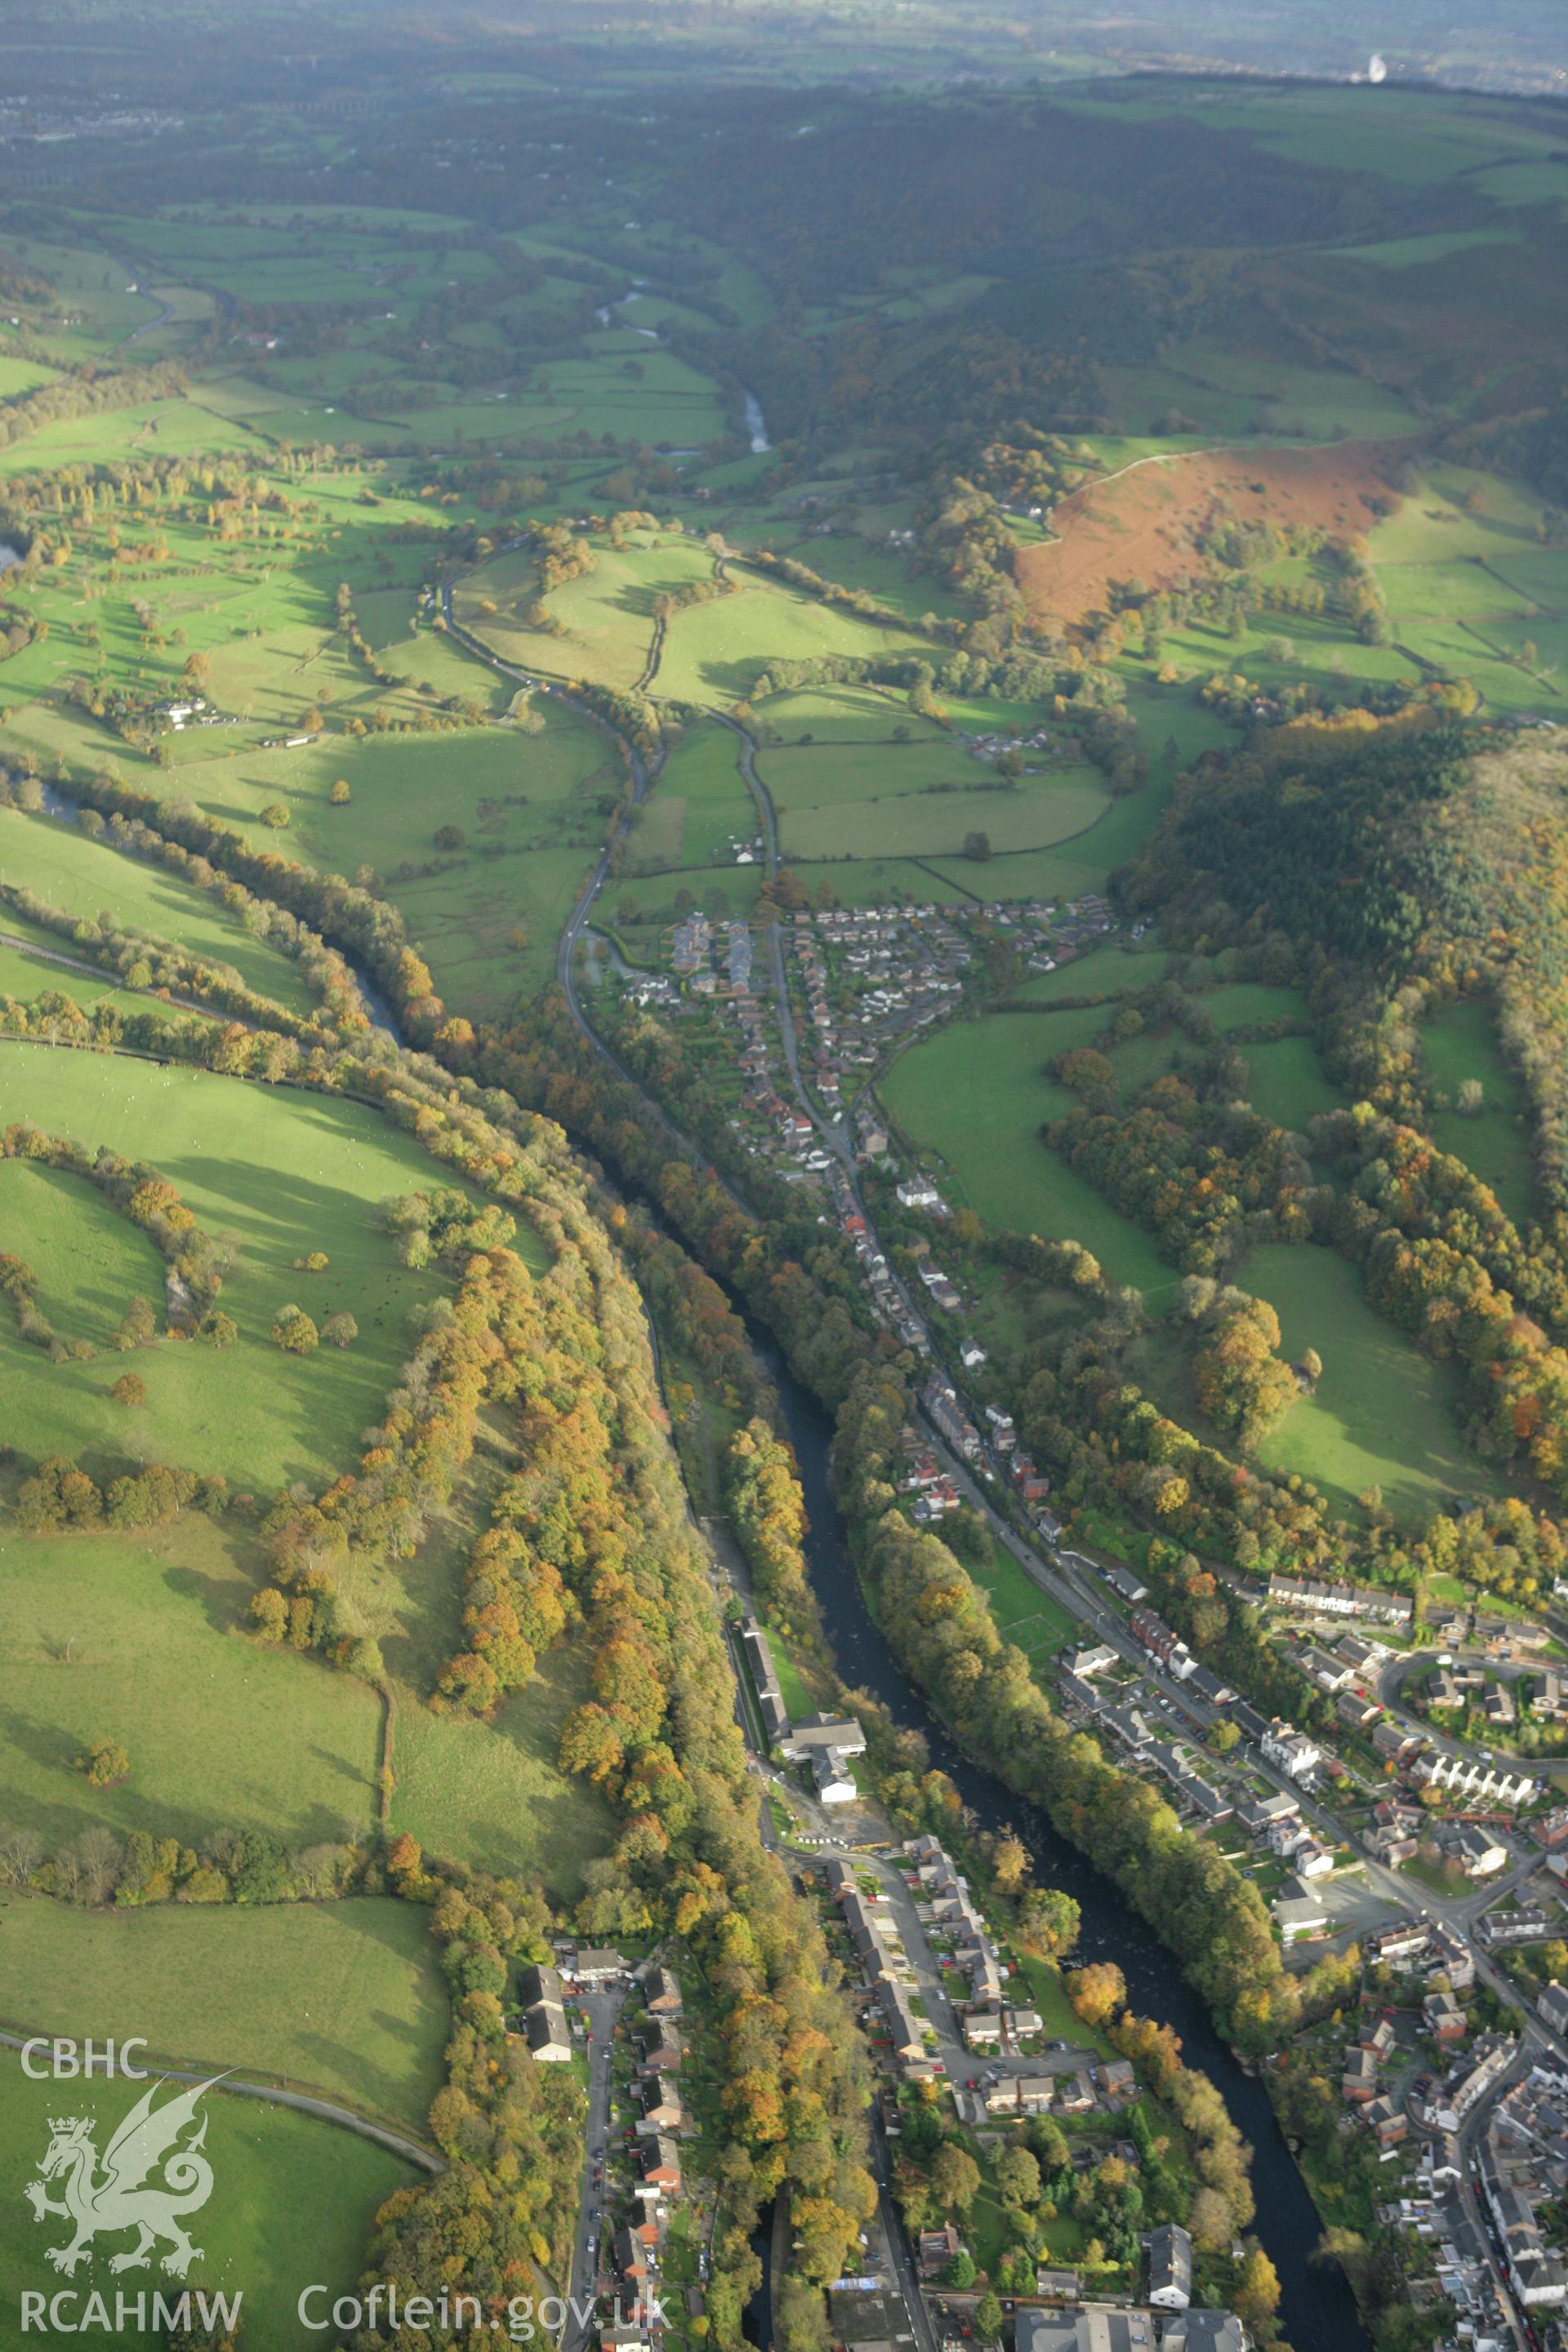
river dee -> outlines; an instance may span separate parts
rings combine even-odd
[[[932,1764],[952,1778],[966,1806],[987,1830],[1013,1827],[1034,1855],[1036,1881],[1069,1892],[1081,1907],[1080,1958],[1113,1959],[1123,1970],[1132,2008],[1173,2028],[1188,2062],[1210,2075],[1253,2149],[1252,2179],[1258,2210],[1254,2229],[1275,2266],[1282,2288],[1279,2317],[1294,2352],[1370,2352],[1370,2343],[1342,2271],[1308,2260],[1322,2227],[1260,2083],[1247,2075],[1217,2035],[1204,2006],[1146,1923],[1127,1906],[1115,1885],[1056,1832],[1042,1812],[1016,1797],[963,1755],[929,1715],[922,1698],[904,1675],[865,1605],[827,1477],[832,1421],[812,1394],[793,1378],[773,1343],[753,1328],[752,1335],[779,1391],[811,1523],[806,1547],[813,1585],[846,1684],[871,1690],[901,1723],[920,1728],[929,1741]]]

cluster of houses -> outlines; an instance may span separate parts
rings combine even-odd
[[[1335,1702],[1339,1716],[1350,1730],[1364,1735],[1377,1763],[1396,1772],[1406,1785],[1419,1791],[1431,1788],[1439,1798],[1492,1811],[1514,1811],[1535,1802],[1544,1786],[1538,1775],[1452,1748],[1442,1748],[1354,1693],[1343,1692]],[[1407,1859],[1408,1854],[1382,1850],[1400,1841],[1385,1839],[1370,1844],[1380,1859],[1393,1863]]]
[[[702,912],[696,911],[674,926],[669,936],[672,970],[694,996],[723,995],[735,1001],[751,998],[753,947],[749,925],[740,920],[713,925]]]
[[[1424,2074],[1413,2083],[1406,2096],[1410,2118],[1423,2129],[1434,2133],[1457,2133],[1479,2103],[1509,2069],[1518,2051],[1518,2040],[1514,2035],[1489,2032],[1479,2035],[1468,2050],[1460,2052],[1444,2072]]]
[[[1436,1713],[1454,1714],[1476,1708],[1488,1729],[1507,1732],[1515,1728],[1522,1713],[1538,1721],[1568,1721],[1568,1678],[1552,1670],[1510,1681],[1489,1676],[1482,1665],[1458,1662],[1439,1664],[1432,1675],[1426,1693],[1428,1706]]]
[[[522,2030],[533,2058],[542,2063],[569,2061],[573,2054],[573,2042],[564,2007],[564,1986],[561,1972],[550,1966],[531,1966],[523,1971],[521,1986]]]
[[[1477,2164],[1479,2189],[1489,2210],[1513,2294],[1526,2313],[1560,2311],[1568,2301],[1568,2269],[1545,2239],[1539,2217],[1539,2205],[1561,2197],[1568,2186],[1568,2083],[1561,2074],[1534,2069],[1525,2081],[1510,2088],[1489,2114]]]
[[[951,1944],[954,1964],[967,1979],[971,2011],[1000,2012],[1005,1968],[983,1914],[973,1901],[968,1883],[937,1839],[928,1833],[905,1842],[908,1881],[917,1899],[930,1903],[932,1927]]]
[[[825,1804],[853,1802],[859,1793],[850,1766],[852,1759],[865,1752],[867,1739],[857,1719],[814,1714],[793,1722],[782,1696],[767,1635],[753,1615],[742,1621],[742,1643],[768,1741],[789,1761],[805,1767],[810,1772],[817,1800]]]
[[[934,1373],[928,1380],[921,1394],[921,1406],[931,1423],[943,1441],[967,1461],[977,1465],[982,1459],[983,1444],[980,1433],[952,1386]]]
[[[1108,902],[1100,893],[1091,891],[1068,901],[1034,900],[1008,905],[993,904],[976,911],[986,919],[987,929],[1013,940],[1033,971],[1047,972],[1071,962],[1109,936],[1115,928],[1115,919]],[[1142,926],[1138,926],[1131,936],[1142,937]]]
[[[1457,1606],[1429,1604],[1425,1615],[1427,1628],[1438,1641],[1457,1649],[1460,1644],[1499,1663],[1532,1664],[1551,1639],[1547,1628],[1535,1620],[1510,1620],[1490,1612],[1478,1612],[1471,1622]]]
[[[960,1312],[963,1302],[955,1286],[941,1267],[921,1255],[916,1267],[917,1276],[928,1295],[931,1304],[948,1313]]]
[[[1269,1577],[1266,1596],[1271,1604],[1289,1613],[1318,1617],[1337,1617],[1407,1628],[1414,1624],[1414,1602],[1409,1595],[1382,1588],[1344,1581],[1307,1579],[1275,1573]]]
[[[1398,1764],[1405,1779],[1419,1788],[1433,1788],[1448,1798],[1500,1810],[1512,1811],[1532,1803],[1542,1791],[1542,1782],[1532,1774],[1513,1770],[1458,1753],[1435,1751],[1415,1743],[1415,1753]]]
[[[895,2069],[903,2076],[916,2078],[935,2073],[927,2053],[925,2025],[914,2009],[908,1985],[909,1966],[892,1914],[876,1893],[864,1891],[854,1865],[836,1858],[824,1864],[825,1880],[859,1961],[889,2045]]]
[[[611,2252],[617,2307],[617,2352],[628,2352],[628,2329],[641,2341],[658,2297],[662,2249],[673,2205],[682,2197],[683,2180],[679,2141],[689,2127],[678,2079],[688,2052],[682,2026],[683,2002],[679,1982],[670,1969],[658,1966],[646,1979],[646,2008],[637,2021],[642,2047],[634,2074],[634,2090],[642,2111],[636,2125],[630,2210],[615,2231]]]
[[[795,957],[805,993],[806,1018],[820,1056],[813,1076],[825,1102],[837,1107],[846,1065],[872,1066],[887,1045],[927,1024],[952,1007],[962,994],[973,952],[947,910],[930,903],[911,908],[798,911],[794,919]]]
[[[1423,2251],[1405,2288],[1411,2303],[1430,2319],[1432,2336],[1472,2347],[1502,2347],[1513,2339],[1509,2319],[1505,2316],[1484,2242],[1472,2225],[1460,2200],[1466,2168],[1458,2135],[1440,2132],[1422,2143],[1415,2172],[1399,2195],[1378,2203],[1375,2217],[1386,2230],[1405,2231]],[[1444,2301],[1454,2306],[1454,2321],[1441,2309]]]
[[[896,1331],[902,1345],[920,1354],[930,1355],[931,1346],[922,1325],[906,1303],[886,1257],[858,1208],[847,1177],[836,1168],[831,1179],[842,1229],[848,1237],[869,1290],[871,1309],[879,1320]]]
[[[942,1471],[934,1451],[910,1429],[903,1433],[903,1467],[897,1481],[900,1493],[910,1498],[914,1518],[921,1525],[934,1525],[961,1506],[962,1497],[953,1476]]]
[[[1114,2112],[1131,2104],[1138,2095],[1134,2072],[1128,2060],[1095,2060],[1087,2052],[1068,2053],[1064,2062],[1036,2073],[1005,2072],[970,2093],[957,2093],[955,2103],[962,2119],[975,2122],[1047,2115],[1078,2117],[1100,2111]]]
[[[1395,2056],[1398,2048],[1394,2026],[1387,2013],[1365,2012],[1356,2040],[1347,2047],[1342,2058],[1341,2095],[1356,2110],[1382,2148],[1395,2147],[1407,2135],[1408,2120],[1402,2107],[1396,2105],[1382,2085],[1383,2071]]]

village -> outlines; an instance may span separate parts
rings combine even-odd
[[[768,961],[765,926],[689,908],[663,935],[659,970],[626,967],[620,978],[624,1004],[675,1024],[682,1051],[701,1060],[706,1082],[721,1086],[730,1101],[729,1127],[748,1156],[794,1181],[821,1180],[829,1164],[816,1118],[837,1125],[854,1111],[864,1157],[880,1156],[888,1148],[868,1088],[885,1059],[921,1030],[954,1013],[982,985],[984,948],[999,942],[1016,956],[1019,971],[1048,972],[1068,963],[1110,935],[1114,922],[1103,897],[1089,892],[1072,900],[799,908],[780,920],[789,1025],[787,1041]],[[792,1059],[807,1097],[803,1103],[793,1086]]]

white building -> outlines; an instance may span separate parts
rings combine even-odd
[[[1265,1759],[1295,1780],[1305,1782],[1315,1774],[1322,1760],[1322,1751],[1316,1745],[1289,1724],[1276,1717],[1262,1738],[1261,1748]]]

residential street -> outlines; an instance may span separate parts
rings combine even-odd
[[[602,2244],[606,2181],[603,2173],[595,2183],[596,2153],[608,2147],[614,2032],[625,2005],[625,1991],[591,1993],[580,2002],[590,2028],[588,2109],[585,2134],[584,2186],[569,2291],[571,2300],[561,2352],[574,2352],[595,2334],[593,2320],[580,2325],[577,2313],[593,2309],[594,2284]]]

